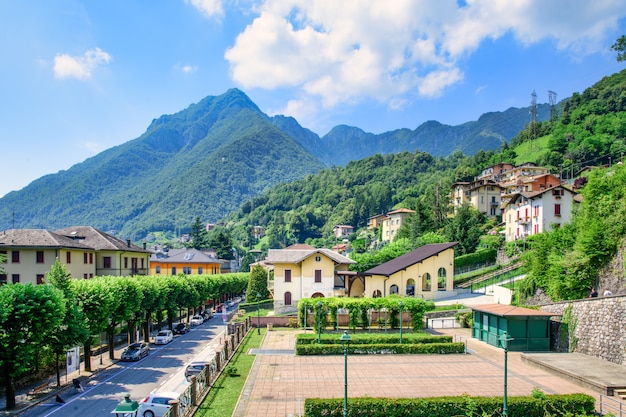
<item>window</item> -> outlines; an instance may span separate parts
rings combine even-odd
[[[561,205],[559,204],[555,204],[554,207],[554,215],[557,216],[561,216]]]
[[[88,253],[85,252],[83,255],[83,263],[86,264],[88,263]]]
[[[292,280],[292,272],[290,269],[286,269],[284,272],[284,282],[291,282]]]
[[[18,251],[12,251],[11,259],[12,263],[19,263],[20,261],[20,252]]]
[[[156,275],[157,274],[161,274],[161,266],[159,265],[158,264],[155,268]]]
[[[431,277],[429,273],[425,273],[422,277],[422,290],[425,291],[431,291]]]
[[[5,274],[0,274],[0,285],[8,284],[7,283],[7,275]]]
[[[106,256],[104,257],[103,258],[103,268],[107,269],[111,268],[111,258],[110,256]]]
[[[128,267],[128,257],[124,257],[124,268],[127,269]]]
[[[145,260],[144,258],[141,258],[141,268],[142,270],[146,267],[144,265]],[[199,267],[199,271],[203,270],[202,269],[202,267]],[[199,273],[201,273],[200,271]]]
[[[372,295],[372,298],[378,298],[382,297],[381,291],[379,290],[375,290]]]
[[[16,284],[20,282],[20,275],[18,274],[12,274],[12,281],[15,285]]]
[[[553,189],[552,191],[552,195],[555,196],[559,196],[559,197],[564,195],[564,190],[562,189]]]
[[[71,252],[67,251],[69,252],[66,252],[66,264],[70,264],[71,262]]]
[[[399,289],[397,285],[396,286],[395,284],[390,287],[390,294],[397,294],[399,293]]]
[[[203,274],[203,268],[204,267],[200,266],[198,268],[198,274]],[[143,258],[142,260],[142,269],[143,267]]]
[[[316,256],[315,258],[315,262],[321,262],[321,258],[320,256]]]
[[[291,305],[292,303],[292,296],[290,292],[285,292],[284,297],[284,305]]]
[[[42,251],[36,251],[36,263],[39,264],[43,264],[44,262],[44,252]]]
[[[89,253],[89,264],[93,264],[93,253]]]
[[[438,273],[438,290],[441,291],[445,291],[446,289],[446,278],[447,274],[446,269],[442,267],[443,268],[439,268]]]
[[[86,273],[84,273],[83,276],[84,279],[88,279],[88,274]]]
[[[172,276],[176,275],[177,271],[176,267],[175,266],[171,268],[171,274]]]
[[[481,202],[479,203],[484,204],[484,196],[481,196]]]
[[[188,266],[184,267],[183,268],[183,274],[189,275],[190,273],[191,275],[191,270],[192,268]]]
[[[37,284],[40,285],[44,283],[44,275],[42,274],[37,274],[36,279]]]
[[[314,271],[315,277],[315,283],[321,283],[322,281],[322,270],[317,269]]]

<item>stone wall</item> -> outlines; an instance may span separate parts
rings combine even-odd
[[[552,327],[553,331],[552,340],[557,341],[557,350],[569,349],[573,351],[593,356],[619,364],[626,364],[626,296],[622,295],[562,302],[541,306],[541,310],[562,315],[571,307],[571,321],[566,324],[563,316],[555,317],[551,320],[556,321]],[[568,328],[571,335],[563,334]],[[570,344],[566,343],[569,338]]]

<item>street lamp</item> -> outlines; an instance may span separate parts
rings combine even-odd
[[[350,334],[349,336],[348,331],[344,331],[343,335],[341,336],[340,341],[344,348],[344,398],[343,413],[343,417],[348,417],[348,380],[347,365],[348,349],[351,339]]]
[[[307,319],[308,307],[306,303],[307,302],[303,302],[303,323],[304,333],[306,333],[307,327]]]
[[[321,301],[318,301],[317,305],[318,309],[317,314],[317,329],[318,331],[317,344],[320,344],[321,342],[321,310],[323,305]]]
[[[510,343],[514,339],[507,334],[506,330],[499,338],[500,344],[504,351],[504,386],[503,407],[502,416],[508,416],[507,393],[507,370],[508,350]]]
[[[399,305],[400,324],[400,344],[402,344],[402,340],[403,324],[403,312],[404,304],[401,300],[398,305]]]
[[[257,327],[258,335],[260,335],[260,303],[261,295],[259,291],[256,296],[257,296]]]

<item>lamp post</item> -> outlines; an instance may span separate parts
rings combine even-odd
[[[318,333],[317,340],[317,344],[321,344],[321,310],[323,305],[321,301],[317,301],[317,329]]]
[[[116,415],[116,417],[136,417],[138,412],[139,404],[135,401],[130,401],[130,394],[126,393],[124,396],[124,400],[121,401],[111,413]]]
[[[507,391],[507,371],[508,362],[507,364],[508,356],[508,350],[510,342],[515,339],[510,337],[506,331],[499,337],[500,344],[504,351],[504,384],[503,407],[502,416],[508,416]]]
[[[348,331],[344,331],[343,335],[341,336],[340,340],[344,348],[344,398],[343,413],[343,417],[348,417],[348,380],[347,365],[348,349],[351,339],[350,334],[349,336]]]
[[[260,303],[261,295],[259,291],[257,294],[257,330],[259,336],[260,334]]]
[[[308,307],[305,301],[303,304],[303,323],[304,333],[306,333],[307,327],[307,321]]]
[[[404,304],[401,300],[399,303],[400,327],[400,344],[402,344],[403,326],[403,312]]]

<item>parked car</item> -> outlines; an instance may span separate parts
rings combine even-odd
[[[202,324],[204,321],[203,317],[199,315],[195,315],[191,318],[190,322],[192,326],[196,326]]]
[[[201,314],[204,319],[204,321],[211,319],[212,315],[212,313],[210,309],[205,309]]]
[[[139,343],[134,343],[128,346],[123,352],[121,356],[121,361],[137,361],[149,354],[149,347],[146,343],[142,342],[137,342]]]
[[[185,370],[185,376],[188,382],[189,381],[190,381],[192,375],[196,375],[203,371],[207,363],[203,362],[193,362],[188,365],[187,366]]]
[[[179,323],[175,325],[173,331],[174,334],[184,334],[188,332],[189,330],[189,326],[185,323]]]
[[[173,340],[173,332],[170,330],[163,330],[159,331],[155,338],[155,344],[167,344]]]
[[[179,394],[172,392],[162,392],[158,393],[152,393],[141,402],[138,411],[138,415],[144,417],[162,417],[172,406],[168,403],[172,400],[175,400],[179,398]]]

